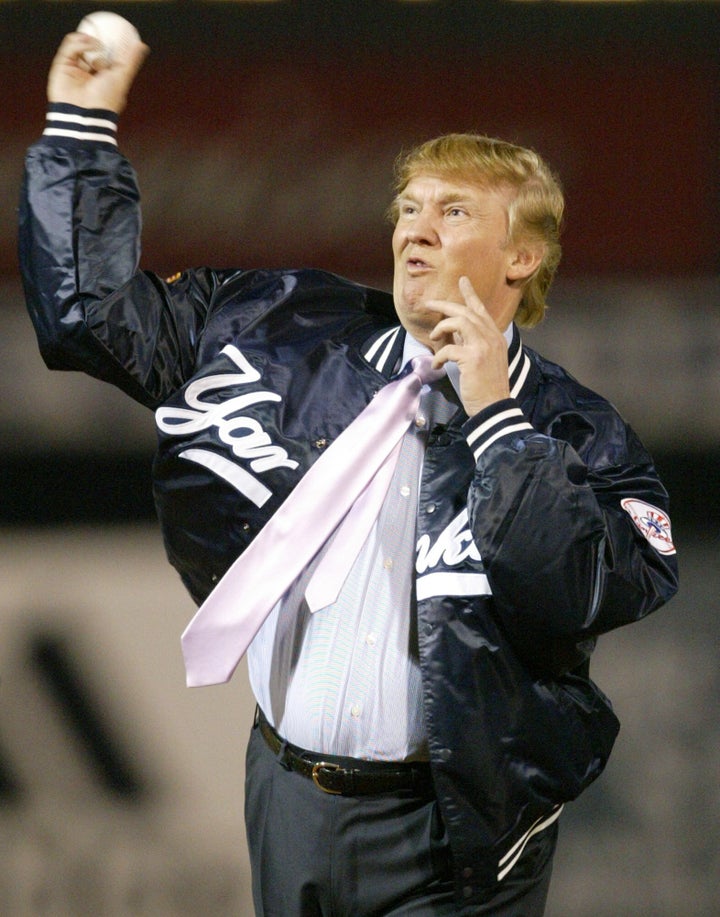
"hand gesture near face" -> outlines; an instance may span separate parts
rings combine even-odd
[[[468,278],[460,277],[459,287],[464,304],[442,300],[432,300],[426,303],[427,308],[439,312],[443,316],[429,334],[435,353],[433,365],[437,368],[449,361],[457,362],[460,372],[460,397],[467,416],[472,416],[491,404],[509,397],[508,363],[506,339],[475,292]]]

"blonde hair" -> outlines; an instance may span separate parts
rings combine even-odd
[[[532,150],[484,135],[453,133],[425,142],[397,159],[395,171],[395,198],[388,214],[394,223],[397,219],[397,196],[401,195],[410,181],[422,175],[433,175],[488,187],[508,186],[516,191],[508,210],[508,242],[515,244],[527,243],[542,246],[543,256],[538,267],[526,281],[515,319],[520,326],[528,328],[537,324],[543,319],[546,309],[546,297],[561,257],[560,233],[564,208],[564,197],[559,181],[541,157]]]

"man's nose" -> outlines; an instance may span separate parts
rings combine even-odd
[[[431,245],[437,243],[438,237],[433,216],[425,211],[420,211],[407,229],[407,236],[409,241],[418,244],[427,244]]]

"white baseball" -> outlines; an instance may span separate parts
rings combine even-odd
[[[85,16],[77,27],[77,31],[92,36],[102,43],[102,50],[85,52],[82,57],[90,69],[96,70],[99,62],[103,61],[103,66],[108,67],[112,66],[115,61],[122,59],[133,44],[141,40],[138,30],[127,20],[116,13],[104,11],[98,11]]]

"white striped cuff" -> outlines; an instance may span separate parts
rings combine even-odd
[[[100,109],[87,109],[64,103],[52,103],[48,106],[45,129],[42,136],[67,144],[104,143],[117,147],[117,129],[118,117],[116,113]]]
[[[478,415],[475,423],[466,435],[467,442],[473,452],[476,463],[487,448],[498,439],[521,431],[533,431],[533,427],[526,419],[521,409],[513,399],[505,399]]]

